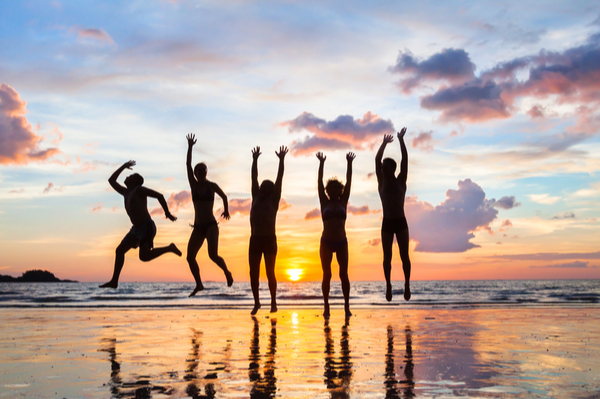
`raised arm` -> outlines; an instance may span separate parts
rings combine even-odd
[[[322,207],[323,207],[327,200],[327,197],[325,192],[323,180],[324,168],[324,163],[326,159],[322,152],[317,152],[316,155],[319,161],[318,178],[318,194],[320,203]]]
[[[279,152],[275,152],[279,160],[279,164],[277,177],[275,183],[275,194],[276,194],[274,198],[276,198],[278,203],[281,196],[282,186],[282,182],[284,171],[284,159],[289,150],[286,146],[280,146]]]
[[[168,205],[163,195],[160,193],[154,190],[150,189],[146,187],[141,187],[141,190],[142,188],[144,194],[149,197],[156,198],[165,212],[165,217],[172,221],[178,220],[175,216],[171,214],[168,208]]]
[[[196,182],[193,171],[192,166],[192,150],[193,146],[197,141],[194,134],[187,134],[186,138],[188,142],[188,146],[186,162],[186,166],[188,181],[191,189],[193,190],[195,186]]]
[[[117,180],[119,176],[125,168],[126,169],[130,169],[134,166],[136,165],[136,161],[131,160],[127,162],[126,162],[121,166],[109,177],[108,181],[114,190],[123,195],[126,191],[126,187],[123,186],[118,183]]]
[[[390,143],[394,140],[392,135],[384,135],[383,141],[376,155],[375,160],[375,166],[376,174],[378,181],[383,177],[382,166],[382,160],[384,151],[388,143]]]
[[[227,220],[231,219],[230,218],[230,215],[228,209],[228,199],[226,195],[216,183],[211,183],[211,187],[213,191],[214,192],[218,194],[222,199],[224,207],[224,212],[220,215]]]
[[[261,154],[259,145],[258,146],[253,149],[252,148],[252,153],[253,161],[251,171],[252,188],[251,190],[252,196],[253,198],[258,195],[259,191],[258,176],[258,169],[257,162],[258,158]]]
[[[398,176],[398,180],[402,182],[405,186],[406,185],[408,173],[408,154],[406,146],[404,141],[404,137],[406,132],[406,126],[401,131],[397,133],[397,135],[400,145],[402,157],[401,164],[401,168],[400,172]]]
[[[349,199],[351,189],[352,175],[352,163],[356,156],[354,152],[348,152],[346,156],[347,164],[346,182],[342,198],[342,201],[347,204]]]

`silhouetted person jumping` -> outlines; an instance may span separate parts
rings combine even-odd
[[[326,158],[321,151],[315,155],[319,159],[318,180],[318,190],[323,226],[323,231],[320,242],[320,256],[323,273],[322,290],[324,301],[324,317],[329,317],[330,313],[329,298],[331,276],[332,278],[331,265],[334,252],[339,265],[339,273],[345,305],[346,318],[352,315],[349,306],[350,284],[348,274],[348,243],[345,228],[347,213],[347,207],[350,193],[352,176],[352,163],[356,155],[350,151],[346,156],[347,163],[346,182],[345,186],[336,178],[329,179],[325,187],[323,183],[323,171]]]
[[[278,173],[275,183],[269,180],[264,180],[259,187],[258,180],[258,168],[257,164],[258,158],[261,154],[259,146],[252,150],[253,161],[251,173],[252,185],[252,204],[250,214],[251,235],[249,246],[249,259],[251,286],[255,304],[251,314],[255,315],[261,306],[259,298],[259,285],[260,265],[263,254],[264,256],[266,271],[271,298],[271,312],[277,312],[276,294],[277,283],[274,271],[277,251],[276,224],[276,217],[281,196],[285,156],[288,152],[288,148],[282,145],[276,154],[279,159]]]
[[[383,267],[386,280],[386,301],[392,301],[391,268],[393,238],[396,237],[402,262],[405,279],[404,299],[408,301],[411,297],[410,284],[411,263],[409,257],[409,230],[404,211],[405,198],[407,187],[408,163],[408,155],[404,139],[406,128],[405,126],[397,135],[400,145],[402,156],[400,172],[396,178],[395,173],[397,165],[393,159],[389,158],[382,159],[386,145],[394,140],[392,135],[385,135],[382,143],[376,155],[375,164],[379,194],[382,202],[383,212],[383,219],[381,233],[381,238],[384,256]]]
[[[153,248],[153,240],[156,234],[156,227],[147,209],[147,197],[157,198],[164,211],[167,218],[174,222],[177,218],[170,213],[163,195],[155,191],[143,186],[144,180],[142,176],[136,173],[129,176],[124,181],[125,187],[118,183],[117,179],[124,169],[130,169],[136,165],[135,161],[128,161],[116,170],[108,180],[113,189],[123,196],[125,208],[133,226],[116,249],[114,270],[112,279],[99,287],[117,288],[120,274],[124,264],[125,255],[130,249],[139,247],[139,259],[145,262],[150,261],[168,252],[181,256],[181,251],[172,243],[166,247]]]
[[[233,278],[226,265],[225,261],[218,254],[218,245],[219,231],[217,223],[213,214],[214,198],[215,192],[222,198],[224,206],[224,211],[221,216],[228,220],[230,217],[228,210],[228,200],[225,194],[217,184],[207,180],[207,166],[203,163],[198,163],[192,171],[192,150],[193,146],[196,142],[195,135],[190,134],[186,136],[188,143],[187,160],[186,158],[187,175],[191,191],[195,212],[195,218],[192,233],[189,240],[187,250],[187,261],[196,282],[196,287],[189,296],[192,297],[199,291],[204,289],[201,279],[199,268],[196,258],[198,252],[206,239],[208,246],[208,253],[211,260],[215,263],[224,271],[229,288],[233,283]]]

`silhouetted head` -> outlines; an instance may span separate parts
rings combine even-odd
[[[335,200],[339,199],[342,195],[344,190],[344,185],[335,177],[328,180],[326,185],[325,188],[327,194],[330,200]]]
[[[391,158],[385,158],[382,162],[382,172],[384,177],[394,177],[396,171],[397,165],[396,161]]]
[[[127,188],[132,188],[143,185],[144,181],[143,177],[139,174],[137,173],[133,173],[126,178],[124,182]]]
[[[199,163],[195,166],[194,171],[194,175],[198,181],[205,180],[207,175],[207,167],[205,163]]]
[[[274,189],[274,184],[272,181],[268,180],[264,180],[261,184],[259,190],[259,197],[264,198],[270,196]]]

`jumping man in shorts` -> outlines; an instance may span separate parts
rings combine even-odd
[[[255,315],[261,306],[259,298],[259,280],[261,260],[264,254],[266,271],[271,298],[271,313],[277,312],[276,294],[277,283],[274,271],[277,251],[276,224],[276,217],[281,197],[284,168],[284,158],[288,151],[287,147],[281,146],[279,152],[275,152],[279,159],[278,173],[275,183],[269,180],[265,180],[258,186],[258,168],[257,164],[258,158],[261,154],[259,146],[252,150],[253,161],[251,173],[252,185],[252,202],[250,214],[251,235],[249,246],[249,259],[251,286],[255,304],[251,314]]]
[[[408,155],[404,139],[406,128],[405,126],[397,135],[400,145],[402,156],[400,172],[396,178],[395,173],[397,165],[393,159],[389,158],[382,159],[386,145],[394,140],[392,135],[385,135],[382,143],[376,155],[375,164],[379,194],[382,202],[383,212],[383,220],[381,232],[381,238],[384,256],[383,267],[386,280],[386,301],[392,301],[391,268],[393,238],[395,234],[398,243],[405,279],[404,299],[408,301],[411,297],[410,282],[411,263],[409,257],[409,232],[404,210],[405,197],[407,188],[408,162]]]
[[[99,287],[117,289],[120,274],[124,264],[125,255],[130,249],[139,247],[139,259],[145,262],[152,260],[168,252],[181,256],[181,251],[172,243],[166,247],[153,248],[153,240],[156,234],[156,227],[147,209],[147,198],[152,197],[157,199],[165,212],[165,216],[173,222],[177,219],[169,212],[167,204],[163,195],[155,191],[143,186],[144,178],[136,172],[125,179],[125,188],[116,181],[123,169],[130,169],[136,165],[135,161],[128,161],[116,170],[109,179],[109,183],[119,194],[123,195],[125,208],[133,226],[116,249],[114,270],[112,279]]]

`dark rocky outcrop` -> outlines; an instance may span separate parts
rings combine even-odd
[[[34,269],[25,272],[19,277],[14,277],[6,275],[0,275],[0,282],[78,282],[71,280],[62,280],[55,277],[53,273],[45,270]]]

